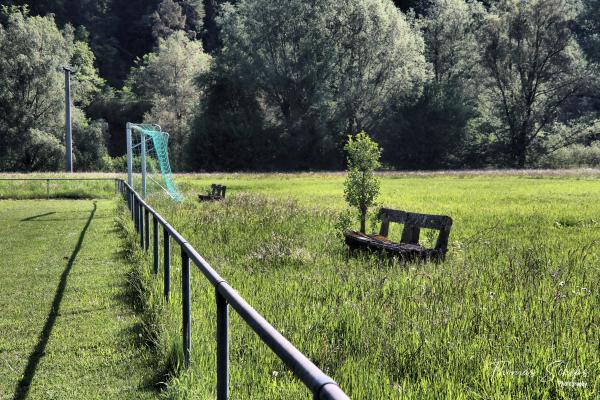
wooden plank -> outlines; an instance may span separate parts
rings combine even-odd
[[[352,251],[360,249],[375,251],[382,251],[392,256],[397,256],[401,259],[407,261],[411,260],[438,261],[444,260],[445,252],[437,249],[427,249],[417,244],[401,243],[394,243],[387,240],[382,240],[377,236],[371,236],[352,231],[345,231],[344,234],[346,243]]]
[[[386,237],[388,236],[389,232],[389,219],[384,214],[381,219],[380,235]]]
[[[452,219],[447,216],[412,213],[404,211],[382,208],[379,214],[380,218],[386,216],[389,221],[404,224],[416,226],[420,228],[424,228],[441,230],[452,225]]]
[[[444,251],[444,253],[446,252],[448,245],[450,231],[450,227],[441,230],[440,231],[438,238],[436,242],[435,248]]]
[[[400,242],[402,243],[417,244],[419,243],[420,229],[418,226],[407,224],[406,225],[405,223]]]

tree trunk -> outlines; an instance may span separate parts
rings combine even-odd
[[[364,234],[366,233],[366,212],[367,210],[363,208],[364,209],[361,209],[360,228],[360,232]]]
[[[526,152],[524,149],[518,154],[517,167],[520,169],[524,169],[526,164]]]
[[[526,164],[527,148],[527,125],[525,125],[519,133],[517,144],[517,153],[515,154],[516,158],[517,166],[520,169],[524,169]]]

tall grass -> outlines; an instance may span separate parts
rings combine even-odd
[[[220,203],[196,203],[193,197],[215,176],[187,177],[179,182],[188,194],[188,201],[178,206],[157,195],[149,200],[240,293],[281,332],[356,399],[421,398],[525,399],[538,398],[596,398],[600,389],[600,267],[600,184],[592,179],[567,178],[414,176],[384,178],[382,202],[387,206],[450,215],[455,219],[448,260],[440,264],[401,264],[371,255],[349,256],[335,224],[343,206],[340,175],[277,176],[223,175],[218,179],[229,185],[230,198]],[[213,290],[197,270],[192,275],[193,326],[192,369],[181,373],[181,318],[178,249],[173,248],[173,298],[167,305],[162,298],[161,277],[152,278],[148,259],[141,258],[140,268],[146,303],[156,311],[153,323],[157,347],[167,362],[165,368],[175,372],[164,395],[171,398],[215,398],[215,302]],[[231,398],[242,399],[310,399],[309,393],[244,323],[232,312],[231,331]]]

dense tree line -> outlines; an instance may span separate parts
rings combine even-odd
[[[14,0],[3,2],[0,18],[0,170],[57,169],[64,154],[62,116],[64,111],[61,66],[70,65],[74,68],[75,127],[74,132],[76,167],[80,169],[111,168],[110,158],[124,153],[123,129],[126,121],[156,122],[171,134],[171,152],[175,170],[268,170],[339,169],[344,165],[343,148],[348,134],[366,131],[382,145],[384,166],[397,169],[554,166],[598,164],[600,133],[600,0],[469,1],[465,0],[235,0],[98,0],[30,1]]]

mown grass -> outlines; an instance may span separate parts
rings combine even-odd
[[[144,332],[142,321],[131,306],[128,273],[132,266],[123,260],[118,232],[115,228],[115,199],[94,201],[48,200],[0,201],[0,399],[139,399],[156,397],[152,355],[140,336]]]
[[[451,215],[455,220],[448,259],[440,264],[399,264],[371,256],[349,256],[335,224],[344,206],[342,191],[343,176],[336,174],[184,176],[178,182],[189,198],[179,206],[156,194],[149,200],[240,293],[281,332],[356,399],[421,398],[489,399],[573,398],[594,399],[600,394],[600,183],[592,176],[391,175],[383,178],[381,202],[389,207]],[[235,314],[231,316],[231,392],[235,399],[288,399],[311,398],[307,391]],[[193,271],[193,344],[192,369],[172,380],[165,395],[170,398],[215,398],[214,292],[198,271]],[[178,250],[173,249],[173,299],[168,305],[163,301],[161,279],[151,277],[148,261],[139,271],[148,303],[155,311],[157,346],[169,368],[176,371],[181,363],[179,273]],[[229,199],[219,203],[197,203],[194,196],[212,182],[228,184]]]

